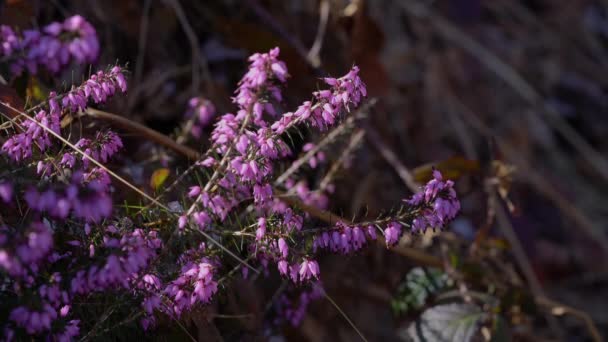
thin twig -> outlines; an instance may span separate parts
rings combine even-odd
[[[553,300],[549,298],[540,296],[536,296],[535,300],[537,304],[551,308],[551,312],[553,315],[560,316],[564,314],[570,314],[577,317],[582,320],[585,324],[594,342],[599,342],[603,341],[602,337],[598,329],[589,314],[583,311],[564,304]]]
[[[138,44],[139,42],[138,51],[138,55],[136,60],[134,76],[134,84],[140,84],[141,82],[147,39],[149,17],[151,6],[152,0],[145,0],[143,10],[140,26]],[[131,109],[136,101],[137,98],[134,96],[130,96],[128,100],[127,108]]]
[[[341,153],[340,157],[334,162],[327,173],[324,177],[319,184],[319,189],[324,190],[330,183],[335,175],[350,155],[359,145],[359,144],[365,135],[365,130],[359,130],[352,135],[348,145]]]
[[[488,196],[494,197],[495,210],[496,220],[503,235],[507,238],[516,261],[520,267],[534,295],[541,297],[545,297],[544,291],[532,267],[524,249],[512,226],[512,225],[502,204],[497,201],[498,194],[496,194],[495,188],[493,187],[488,190]],[[554,316],[547,316],[548,322],[552,330],[557,334],[559,339],[563,339],[564,333]]]
[[[330,12],[330,4],[328,0],[322,0],[320,3],[320,17],[319,24],[316,36],[313,44],[307,55],[307,59],[313,67],[317,68],[321,65],[320,54],[324,39]]]
[[[363,125],[367,133],[367,138],[383,157],[395,170],[406,186],[414,193],[420,190],[420,185],[415,181],[413,176],[406,166],[402,164],[398,157],[384,142],[376,130],[369,125]]]
[[[324,296],[336,309],[351,326],[360,337],[362,340],[367,342],[367,340],[365,337],[357,327],[352,321],[340,307],[327,293],[323,288],[317,285],[314,286],[318,286],[321,290]]]
[[[159,88],[169,79],[173,77],[177,77],[187,73],[187,72],[191,70],[191,65],[190,64],[163,70],[159,73],[152,73],[153,78],[149,77],[147,78],[139,84],[134,84],[133,88],[129,92],[129,97],[138,98],[141,96],[150,96],[156,93],[158,88]],[[132,108],[128,108],[129,112]]]
[[[200,91],[200,73],[202,72],[203,77],[205,80],[207,93],[212,91],[212,81],[207,61],[201,53],[198,38],[187,18],[183,8],[178,0],[163,0],[166,2],[173,8],[191,46],[193,68],[192,69],[192,86],[194,95],[198,95]]]
[[[180,154],[185,156],[191,160],[199,160],[202,154],[184,145],[179,144],[165,135],[154,130],[146,126],[119,115],[91,108],[87,108],[85,112],[86,116],[106,121],[110,121],[131,132],[143,135],[147,138]]]
[[[333,130],[310,150],[291,164],[291,166],[276,179],[274,183],[275,186],[279,186],[283,184],[289,177],[303,166],[307,162],[317,153],[327,145],[332,142],[335,141],[338,136],[345,132],[348,128],[352,127],[353,121],[354,123],[354,118],[351,116],[345,121]]]

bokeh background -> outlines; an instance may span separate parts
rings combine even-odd
[[[431,305],[395,311],[402,285],[411,269],[430,266],[442,268],[454,279],[461,295],[484,293],[498,297],[504,333],[490,324],[486,329],[504,340],[590,340],[593,335],[590,319],[601,334],[608,333],[607,253],[608,191],[608,1],[493,0],[395,1],[384,0],[208,1],[162,0],[47,1],[1,0],[0,22],[19,27],[35,26],[80,13],[97,28],[103,52],[97,65],[126,64],[131,74],[129,95],[103,108],[176,138],[190,97],[202,96],[214,102],[220,113],[233,111],[230,96],[245,69],[247,55],[278,46],[291,75],[284,106],[291,109],[316,89],[320,76],[344,74],[354,63],[359,66],[371,98],[378,99],[358,125],[365,130],[365,140],[349,158],[351,168],[338,174],[329,208],[343,216],[375,216],[391,208],[429,176],[432,164],[457,181],[464,210],[447,232],[407,238],[399,252],[375,246],[356,256],[328,256],[320,260],[328,293],[369,340],[402,340],[408,327]],[[280,281],[238,283],[225,300],[193,317],[188,328],[202,340],[241,340],[274,339],[326,341],[357,339],[357,335],[341,315],[327,300],[314,301],[301,325],[265,334],[265,314],[228,319],[206,318],[205,311],[263,313]],[[168,152],[151,142],[125,131],[128,156],[113,166],[144,188],[156,164],[180,165]],[[179,339],[169,324],[158,331],[157,339]],[[87,70],[73,70],[60,75],[65,85]],[[44,77],[26,84],[33,91],[46,86]],[[338,157],[345,145],[333,147],[328,153]],[[481,328],[475,336],[482,341],[486,335]],[[316,172],[321,179],[328,164]]]

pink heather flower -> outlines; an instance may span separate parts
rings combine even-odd
[[[298,264],[294,264],[289,266],[289,276],[292,281],[292,282],[297,283],[298,281],[298,276],[300,267]]]
[[[398,242],[401,235],[402,230],[400,224],[396,222],[391,222],[384,231],[386,243],[387,247],[394,245]]]
[[[300,280],[302,281],[306,281],[311,279],[312,278],[318,279],[319,273],[320,275],[319,268],[317,261],[304,259],[300,266],[299,272]]]
[[[253,191],[254,199],[256,203],[264,203],[272,199],[273,197],[272,187],[270,184],[266,184],[262,185],[257,184],[253,186]]]
[[[70,305],[66,305],[62,307],[61,306],[60,313],[60,317],[66,317],[68,314],[70,309]]]
[[[288,264],[286,260],[282,259],[277,263],[277,266],[280,274],[284,276],[288,276]]]
[[[193,198],[197,197],[200,193],[201,192],[201,188],[198,186],[192,186],[189,191],[188,194],[189,197]]]
[[[84,151],[85,154],[94,159],[105,163],[119,150],[123,147],[122,141],[117,134],[111,131],[97,132],[94,140],[83,138],[78,141],[75,146]],[[85,169],[90,167],[90,160],[87,158],[74,151],[64,154],[60,162],[60,165],[71,168],[76,164],[76,158],[80,158]],[[99,170],[105,174],[105,171],[98,169]]]
[[[372,240],[376,240],[376,230],[374,226],[373,225],[369,225],[366,232],[368,237]]]
[[[115,94],[117,88],[124,93],[127,91],[126,83],[122,68],[118,66],[114,66],[109,73],[105,73],[102,71],[97,71],[97,73],[92,75],[87,81],[77,88],[73,89],[62,98],[62,105],[64,110],[68,109],[74,111],[78,110],[78,108],[85,109],[87,100],[91,99],[96,103],[102,103]]]
[[[181,231],[187,224],[188,220],[187,216],[183,215],[184,216],[180,216],[178,220],[178,227]]]
[[[201,166],[208,167],[210,167],[214,165],[216,161],[215,160],[213,157],[209,157],[207,158],[201,162]]]
[[[264,238],[266,230],[266,220],[264,217],[260,217],[258,220],[258,227],[256,231],[256,240],[260,241],[261,240]]]
[[[198,225],[201,230],[205,230],[209,225],[211,222],[211,218],[206,212],[202,211],[200,212],[196,212],[192,214],[192,217],[194,221]]]
[[[287,258],[289,249],[287,244],[285,240],[283,238],[279,238],[278,241],[278,248],[283,258]]]
[[[355,250],[362,248],[362,247],[366,242],[366,241],[363,230],[359,227],[357,226],[353,228],[352,233],[352,243],[354,247]]]
[[[246,136],[248,135],[243,134],[237,139],[237,143],[235,144],[237,151],[239,151],[242,155],[246,155],[247,148],[249,144],[249,138]]]

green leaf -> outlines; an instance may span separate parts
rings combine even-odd
[[[429,297],[440,291],[449,285],[449,278],[444,272],[436,268],[428,268],[416,267],[409,271],[399,288],[396,295],[391,304],[394,312],[399,315],[408,311],[418,309],[424,306]]]
[[[435,306],[424,311],[420,318],[414,322],[406,329],[401,331],[400,334],[403,338],[410,340],[417,341],[465,342],[472,341],[474,336],[478,333],[480,323],[485,319],[486,315],[478,305],[462,303],[452,303]]]

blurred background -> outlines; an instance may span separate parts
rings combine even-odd
[[[438,322],[462,313],[474,315],[465,304],[475,302],[484,313],[472,329],[458,326],[452,340],[587,341],[608,333],[608,238],[606,234],[608,218],[608,97],[608,1],[493,0],[395,1],[382,0],[212,1],[159,0],[60,1],[1,0],[1,23],[24,28],[36,26],[79,13],[96,26],[103,50],[98,65],[126,64],[131,73],[128,99],[117,100],[103,109],[128,118],[177,139],[189,98],[200,95],[212,101],[220,114],[234,110],[229,97],[246,67],[247,55],[278,46],[291,74],[284,107],[293,108],[317,88],[319,76],[341,76],[354,64],[359,66],[373,103],[358,124],[366,133],[362,143],[349,157],[350,169],[338,173],[329,206],[337,214],[374,217],[396,206],[430,176],[432,165],[456,182],[464,210],[448,231],[406,238],[401,248],[391,252],[376,245],[354,256],[328,256],[320,260],[327,292],[367,338],[375,341],[422,340],[411,331],[426,320]],[[357,340],[357,333],[332,304],[322,298],[311,303],[301,325],[269,329],[269,314],[227,318],[192,317],[187,328],[202,340],[277,340],[312,341]],[[145,187],[155,164],[184,169],[188,165],[153,143],[124,131],[129,156],[114,166],[135,183]],[[264,313],[281,281],[238,283],[213,310]],[[33,99],[48,79],[23,80]],[[156,339],[180,339],[169,325],[159,329]],[[455,296],[462,305],[438,311],[436,304]],[[61,75],[66,86],[88,70],[71,71]],[[337,157],[348,143],[348,137],[327,153]],[[332,163],[316,170],[318,183]],[[188,142],[191,147],[202,151],[206,143]]]

